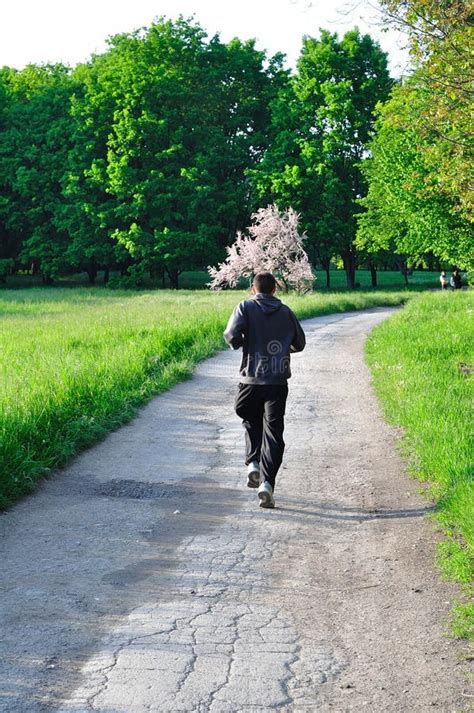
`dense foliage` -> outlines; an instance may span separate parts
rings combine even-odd
[[[269,143],[269,105],[288,75],[282,69],[282,57],[267,58],[251,41],[222,43],[217,36],[208,40],[200,26],[182,19],[173,22],[162,19],[146,30],[112,37],[108,51],[71,71],[62,66],[29,66],[21,72],[4,68],[0,75],[0,259],[12,259],[39,270],[47,281],[64,269],[86,269],[93,283],[99,269],[121,268],[123,272],[132,267],[137,282],[143,271],[168,274],[175,287],[181,270],[204,266],[223,254],[223,247],[234,238],[236,230],[245,226],[253,207],[246,171],[257,164]]]
[[[411,41],[411,51],[418,81],[429,98],[420,109],[416,123],[422,135],[431,134],[433,141],[420,148],[431,169],[431,174],[437,176],[440,191],[459,204],[459,210],[465,218],[473,219],[474,202],[472,165],[474,134],[472,115],[474,92],[474,5],[464,0],[403,0],[383,0],[389,19],[401,25],[408,34]]]
[[[354,243],[356,228],[357,199],[365,194],[364,178],[360,168],[373,127],[375,104],[387,98],[391,83],[388,72],[386,55],[368,35],[361,36],[358,31],[348,32],[340,41],[336,35],[323,31],[319,40],[306,36],[297,66],[297,72],[273,104],[272,123],[275,137],[263,160],[254,172],[254,179],[260,197],[274,200],[282,207],[292,205],[302,216],[302,224],[309,237],[307,247],[311,260],[329,268],[330,259],[337,255],[342,258],[347,275],[348,286],[353,287],[358,259]]]
[[[380,107],[376,126],[377,132],[371,144],[371,157],[365,161],[362,170],[367,179],[369,187],[367,196],[358,202],[367,210],[359,216],[359,229],[356,242],[359,248],[377,253],[382,250],[405,255],[413,263],[420,263],[426,255],[434,254],[446,264],[456,264],[466,270],[473,266],[472,224],[463,215],[460,200],[440,189],[440,183],[429,150],[436,145],[436,135],[425,131],[422,135],[417,126],[418,118],[430,100],[429,95],[414,79],[396,88],[389,102]]]
[[[41,67],[29,66],[21,72],[3,69],[0,74],[3,99],[3,126],[0,135],[0,258],[18,258],[27,264],[41,265],[45,279],[49,279],[61,267],[68,240],[60,219],[63,202],[62,179],[69,152],[72,147],[72,118],[68,110],[72,89],[70,74],[64,66],[57,65]]]
[[[254,41],[223,43],[218,36],[209,38],[195,21],[158,19],[150,28],[111,37],[107,51],[72,69],[61,65],[27,66],[24,70],[0,69],[0,283],[13,271],[26,270],[52,283],[60,273],[86,271],[92,284],[101,270],[107,282],[111,270],[122,272],[121,285],[141,285],[148,276],[166,279],[175,288],[181,272],[218,264],[255,211],[270,203],[299,212],[311,264],[325,268],[328,287],[331,263],[345,266],[348,286],[354,287],[356,267],[369,267],[376,286],[376,267],[402,268],[422,262],[431,269],[456,265],[472,268],[470,241],[472,214],[472,19],[465,3],[427,0],[383,0],[390,20],[409,28],[416,71],[410,80],[393,88],[385,54],[371,37],[354,30],[341,37],[323,30],[318,37],[305,37],[295,73],[283,70],[283,55],[271,57],[256,49]],[[357,215],[361,214],[357,238]]]
[[[448,264],[456,264],[463,268],[472,270],[474,266],[474,252],[472,248],[474,135],[472,112],[474,93],[474,25],[472,4],[452,0],[442,3],[431,0],[385,0],[383,4],[391,21],[400,24],[409,34],[415,71],[409,79],[395,89],[389,102],[379,110],[376,135],[370,147],[372,158],[366,163],[364,172],[369,182],[368,197],[361,202],[367,212],[361,216],[358,245],[376,253],[381,247],[403,253],[415,262],[431,252]]]

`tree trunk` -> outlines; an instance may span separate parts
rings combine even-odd
[[[373,288],[377,287],[377,271],[375,266],[371,264],[370,266],[371,280],[371,285]]]
[[[97,277],[97,273],[98,271],[96,266],[90,266],[86,268],[86,270],[90,284],[94,285]]]
[[[330,259],[321,259],[321,264],[326,274],[326,288],[329,289],[330,287]]]
[[[103,279],[103,283],[106,284],[108,283],[110,275],[110,268],[108,267],[107,266],[104,270]]]
[[[166,271],[169,277],[171,284],[171,288],[174,289],[178,290],[179,288],[179,271],[176,269],[172,269],[166,268]]]
[[[347,286],[350,290],[355,288],[355,279],[356,259],[356,255],[351,251],[347,251],[342,255],[344,267],[346,274]]]
[[[405,282],[405,286],[408,286],[408,274],[407,265],[406,261],[403,261],[401,265],[401,272],[404,277]]]

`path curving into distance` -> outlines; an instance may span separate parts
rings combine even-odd
[[[468,711],[465,646],[446,637],[446,622],[456,587],[442,582],[434,570],[434,529],[424,516],[428,507],[406,475],[395,449],[395,433],[383,422],[363,359],[363,344],[369,331],[392,311],[384,308],[315,318],[304,323],[309,343],[304,353],[294,356],[285,438],[287,450],[277,485],[275,511],[258,509],[256,493],[245,487],[242,426],[232,411],[240,354],[226,351],[201,364],[192,379],[153,399],[134,421],[79,457],[0,519],[1,550],[0,707],[1,713],[102,713],[274,711],[442,711]]]

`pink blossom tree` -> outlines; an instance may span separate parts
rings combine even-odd
[[[257,272],[270,271],[286,291],[291,288],[299,292],[307,292],[312,289],[315,278],[306,252],[303,246],[306,235],[298,233],[299,215],[291,208],[281,213],[276,205],[270,205],[266,208],[262,208],[252,215],[252,224],[248,229],[248,236],[239,231],[233,245],[227,248],[227,258],[216,267],[207,267],[211,280],[209,287],[214,290],[219,290],[225,287],[235,287],[242,277],[252,278]]]

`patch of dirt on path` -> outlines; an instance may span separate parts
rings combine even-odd
[[[232,411],[240,354],[226,352],[200,365],[193,379],[152,400],[136,419],[81,456],[0,519],[2,539],[2,616],[0,640],[0,710],[6,713],[191,711],[216,713],[227,711],[441,711],[463,713],[471,709],[465,643],[449,640],[446,623],[457,587],[440,581],[434,569],[434,526],[424,518],[429,509],[405,474],[395,448],[395,433],[382,420],[363,358],[363,344],[370,329],[390,314],[389,308],[322,317],[306,321],[308,348],[294,358],[285,437],[287,448],[276,491],[277,509],[259,510],[255,492],[245,488],[242,427]]]

